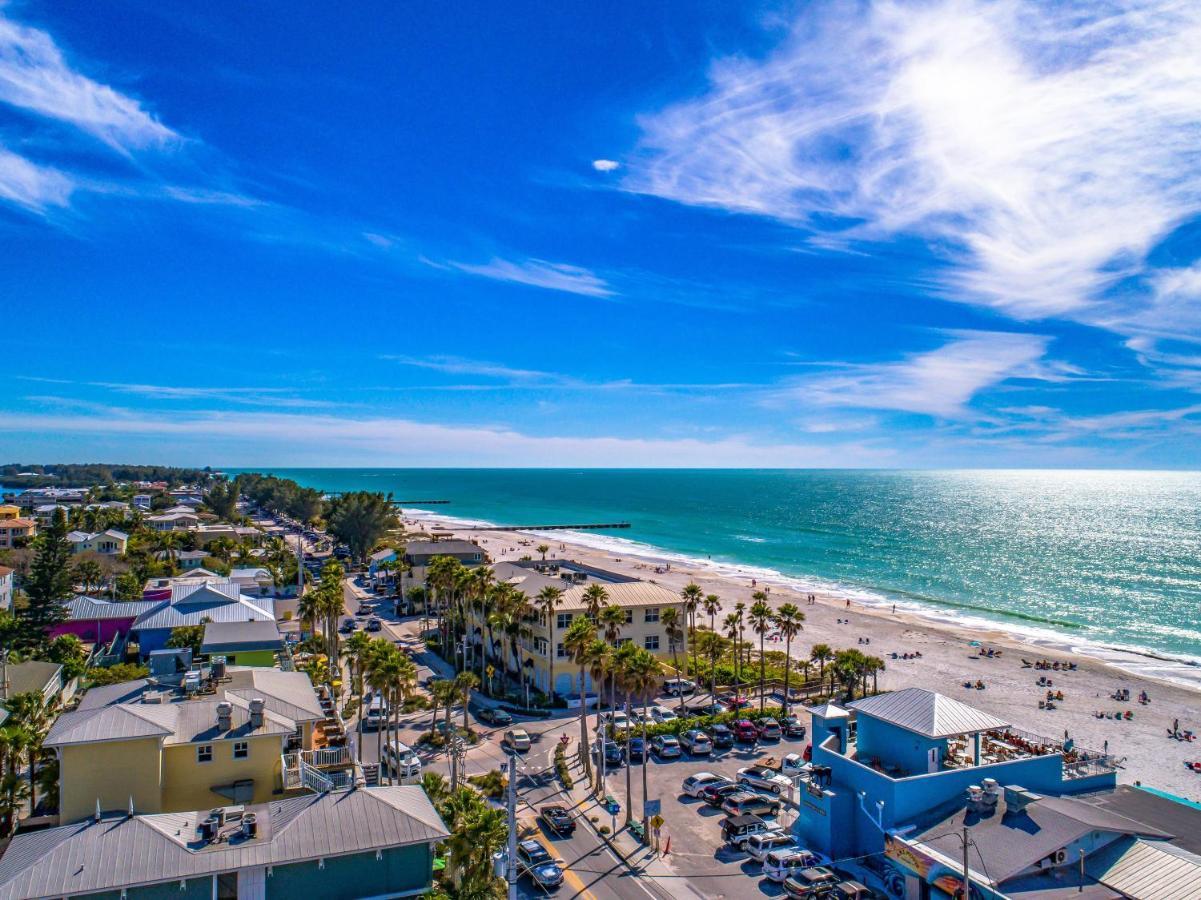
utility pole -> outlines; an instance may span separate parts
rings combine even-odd
[[[297,536],[297,564],[298,568],[297,579],[297,599],[299,599],[303,591],[304,579],[304,560],[303,537],[303,532],[302,528],[298,527]]]
[[[508,839],[507,877],[508,895],[508,900],[517,900],[517,863],[516,856],[517,842],[516,797],[517,758],[514,753],[509,757],[508,766],[507,805]]]
[[[971,883],[970,878],[969,855],[969,846],[968,827],[964,825],[962,834],[963,852],[963,900],[970,900]]]

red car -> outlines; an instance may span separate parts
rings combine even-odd
[[[734,723],[732,727],[736,740],[742,742],[756,743],[758,737],[758,731],[754,723],[749,720],[745,719]]]

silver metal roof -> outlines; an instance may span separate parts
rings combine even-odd
[[[258,816],[259,837],[204,846],[197,843],[196,824],[209,812],[107,817],[16,836],[0,861],[0,900],[59,897],[71,894],[114,891],[137,885],[177,882],[182,879],[259,866],[277,865],[414,844],[430,844],[444,839],[449,833],[420,786],[392,786],[300,796],[246,808]]]
[[[112,602],[83,595],[78,595],[64,604],[71,621],[91,621],[118,618],[134,618],[162,605],[164,601],[118,601]]]
[[[1088,875],[1107,887],[1125,896],[1145,900],[1198,900],[1201,896],[1201,857],[1188,851],[1165,842],[1136,839],[1117,842],[1086,859],[1085,870]]]
[[[284,646],[277,623],[273,619],[244,622],[213,622],[205,624],[201,652],[206,654],[237,650],[274,649]]]
[[[923,688],[913,687],[865,698],[846,705],[860,714],[881,720],[927,737],[938,738],[982,732],[1007,727],[1010,723],[953,699]]]
[[[201,624],[201,620],[206,618],[214,622],[274,621],[274,601],[270,598],[258,598],[252,599],[242,596],[232,599],[225,593],[211,589],[211,585],[200,585],[197,590],[190,592],[185,600],[180,601],[173,599],[140,616],[130,627],[134,630],[162,629]]]

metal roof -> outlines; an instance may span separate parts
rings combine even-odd
[[[62,666],[57,663],[40,660],[27,660],[22,662],[9,662],[6,667],[6,683],[0,683],[0,699],[6,699],[17,694],[29,692],[43,693],[50,684],[61,675]],[[61,681],[58,685],[61,689]]]
[[[1085,873],[1112,890],[1137,900],[1196,900],[1201,897],[1201,857],[1162,841],[1149,842],[1139,839],[1127,839],[1113,844],[1085,858]]]
[[[72,894],[114,891],[138,885],[177,882],[184,879],[260,866],[277,865],[414,844],[431,844],[448,837],[448,830],[419,786],[389,786],[293,797],[247,808],[256,814],[259,826],[257,838],[204,845],[197,843],[197,825],[209,812],[127,816],[122,814],[16,836],[0,861],[0,900],[59,897]]]
[[[1175,835],[1172,843],[1195,854],[1201,854],[1201,810],[1196,805],[1130,785],[1118,785],[1116,789],[1078,797],[1083,802],[1122,815],[1146,825]]]
[[[276,649],[284,646],[277,623],[272,619],[246,622],[213,622],[205,624],[201,652],[207,654],[228,652],[242,650]]]
[[[131,627],[132,630],[160,629],[202,624],[202,619],[218,622],[274,621],[274,601],[270,598],[249,598],[238,594],[236,585],[231,587],[237,598],[231,598],[229,590],[218,590],[216,585],[203,583],[196,585],[177,585],[173,587],[173,597],[171,601],[163,603],[155,609],[138,617]],[[175,592],[187,588],[182,600],[175,599]]]
[[[923,688],[913,687],[865,698],[846,705],[862,715],[866,715],[931,738],[939,738],[987,731],[1007,727],[1010,723],[953,699]]]
[[[140,710],[136,713],[124,705],[117,705],[70,711],[64,713],[56,719],[47,736],[43,746],[51,747],[147,737],[165,737],[171,733],[171,728],[154,720],[153,715],[143,715]],[[145,710],[151,710],[152,706],[146,705]]]
[[[473,542],[462,540],[443,540],[439,541],[416,541],[407,544],[404,551],[406,556],[434,556],[443,555],[450,556],[483,554],[482,548]]]
[[[134,618],[162,605],[164,601],[118,601],[112,602],[83,595],[78,595],[63,604],[71,621],[124,618]]]

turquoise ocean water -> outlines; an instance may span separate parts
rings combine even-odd
[[[629,521],[632,529],[585,534],[587,543],[632,553],[638,550],[821,590],[846,591],[867,602],[896,603],[937,616],[978,623],[990,623],[1046,641],[1123,648],[1201,662],[1201,473],[1096,471],[597,470],[279,469],[274,473],[325,491],[369,489],[393,493],[397,500],[446,499],[451,504],[424,509],[448,517],[514,525]]]

